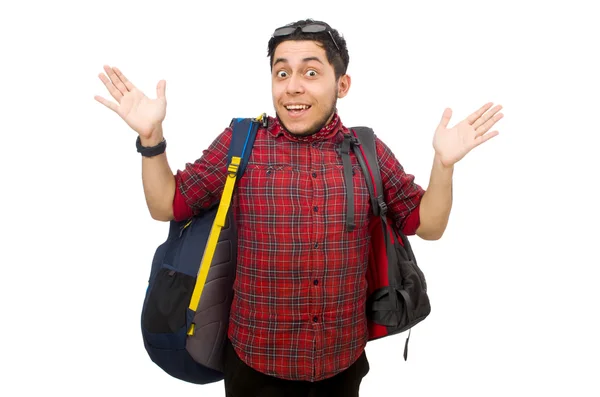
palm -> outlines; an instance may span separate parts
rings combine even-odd
[[[118,105],[96,95],[95,99],[114,111],[134,130],[142,137],[146,138],[150,136],[155,129],[161,124],[165,117],[166,111],[165,82],[162,80],[158,83],[157,90],[157,99],[151,99],[138,89],[120,72],[118,68],[112,68],[105,66],[104,68],[111,80],[101,74],[99,77],[104,83],[112,96],[118,103]]]
[[[477,146],[497,135],[498,131],[488,132],[493,125],[503,117],[502,113],[495,114],[503,107],[497,106],[489,112],[487,112],[493,104],[488,103],[452,128],[448,128],[448,123],[451,117],[452,113],[451,109],[445,109],[442,119],[434,134],[433,145],[436,153],[439,157],[443,165],[450,166],[462,159],[467,153]]]
[[[149,98],[136,88],[134,90],[125,94],[122,99],[120,105],[117,109],[117,112],[129,126],[143,136],[148,136],[151,132],[154,126],[160,123],[164,120],[166,113],[166,101],[160,98],[154,100]]]

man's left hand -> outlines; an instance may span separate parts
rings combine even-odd
[[[448,128],[448,124],[452,115],[452,110],[449,108],[445,109],[441,121],[434,134],[433,144],[435,151],[443,166],[450,167],[463,158],[469,151],[499,134],[497,130],[488,133],[492,126],[502,118],[503,114],[498,112],[503,108],[500,104],[491,109],[493,103],[488,103],[452,128]]]

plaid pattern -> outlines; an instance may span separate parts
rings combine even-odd
[[[356,158],[351,153],[356,228],[351,232],[346,232],[346,189],[339,150],[344,134],[349,132],[336,114],[333,120],[319,132],[307,137],[296,137],[283,129],[276,118],[269,118],[269,127],[259,129],[251,156],[244,175],[238,182],[233,202],[238,230],[238,263],[228,335],[236,351],[243,361],[258,371],[282,379],[316,381],[331,377],[349,367],[361,354],[367,342],[368,335],[365,311],[367,285],[365,276],[370,238],[368,228],[371,215],[370,200],[365,180]],[[200,158],[175,174],[177,187],[173,207],[176,220],[182,220],[216,203],[222,194],[226,170],[226,156],[231,138],[231,129],[226,128]],[[424,191],[403,168],[386,145],[377,138],[377,148],[389,209],[397,224],[407,234],[414,234],[418,224],[418,205]]]

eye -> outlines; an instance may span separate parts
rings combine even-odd
[[[278,73],[277,71],[277,77],[282,78],[283,78],[287,77],[287,72],[283,71],[279,71]]]
[[[315,77],[317,76],[317,72],[315,70],[311,69],[306,72],[306,75],[309,77]]]

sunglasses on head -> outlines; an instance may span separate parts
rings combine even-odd
[[[290,35],[300,28],[303,33],[317,33],[327,31],[331,39],[339,52],[341,51],[331,32],[331,31],[327,25],[320,23],[313,23],[303,26],[287,26],[281,27],[275,30],[272,37],[278,37]]]

